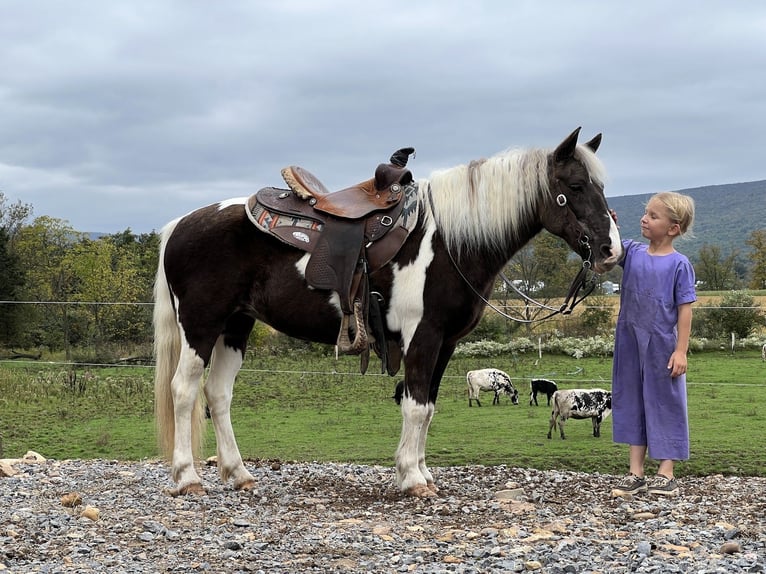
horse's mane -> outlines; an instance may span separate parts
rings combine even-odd
[[[488,247],[504,252],[510,243],[516,243],[531,223],[539,206],[549,200],[548,161],[553,149],[511,149],[500,153],[488,159],[473,161],[468,164],[433,172],[428,180],[421,182],[421,189],[428,189],[429,183],[435,221],[449,247],[458,251],[475,247]],[[584,165],[593,180],[602,185],[605,178],[605,170],[602,163],[589,148],[581,145],[576,148],[576,156]]]

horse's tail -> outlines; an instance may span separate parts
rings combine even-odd
[[[155,421],[158,445],[161,455],[172,461],[175,433],[175,415],[171,384],[179,364],[181,345],[181,334],[165,271],[164,260],[166,244],[177,224],[177,219],[164,227],[161,233],[159,260],[154,287],[154,309],[153,314],[155,370],[154,384],[155,396]],[[192,417],[192,447],[194,455],[201,456],[202,430],[204,423],[204,413],[201,401],[197,400]]]

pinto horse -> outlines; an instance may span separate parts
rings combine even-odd
[[[459,340],[477,326],[499,271],[515,253],[544,228],[565,240],[591,270],[601,274],[614,266],[622,255],[621,241],[603,193],[604,167],[595,154],[602,134],[578,146],[579,127],[554,149],[518,149],[434,173],[426,180],[417,180],[417,222],[394,257],[369,276],[370,289],[379,298],[385,342],[398,350],[397,362],[403,360],[405,372],[401,403],[403,422],[395,463],[397,485],[404,493],[419,497],[434,496],[438,490],[425,459],[426,440],[443,374]],[[242,364],[249,335],[258,319],[289,336],[334,345],[343,319],[337,292],[309,287],[306,278],[308,254],[280,241],[255,226],[245,212],[246,197],[203,207],[168,223],[161,231],[160,261],[155,284],[155,398],[157,430],[161,448],[172,461],[173,495],[205,492],[194,464],[204,419],[200,390],[204,394],[215,431],[219,472],[223,482],[232,479],[235,489],[253,489],[256,480],[244,465],[232,428],[230,409],[235,377]],[[399,362],[388,372],[395,375]]]

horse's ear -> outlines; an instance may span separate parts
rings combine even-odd
[[[556,149],[553,155],[556,162],[566,161],[574,156],[574,152],[577,144],[578,137],[581,127],[579,127],[571,133]]]
[[[599,147],[602,139],[602,135],[603,134],[599,133],[590,140],[585,145],[595,153]]]

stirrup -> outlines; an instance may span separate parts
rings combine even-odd
[[[355,299],[353,307],[354,313],[356,331],[354,341],[351,343],[348,333],[349,323],[351,315],[343,313],[340,330],[337,342],[339,352],[347,354],[359,354],[369,346],[368,337],[365,326],[361,303],[360,299]]]

